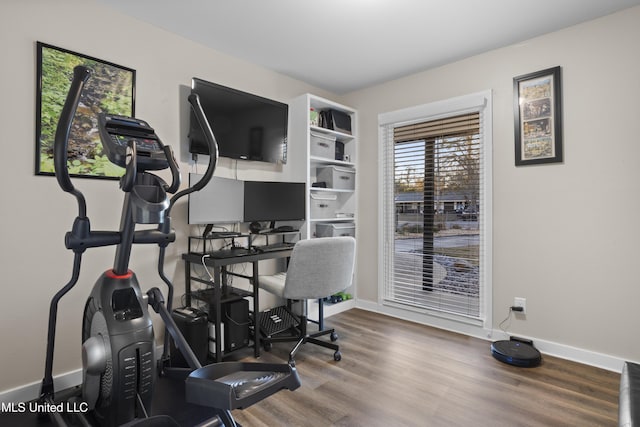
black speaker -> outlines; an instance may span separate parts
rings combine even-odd
[[[225,326],[224,347],[225,351],[232,351],[239,348],[247,346],[249,342],[249,315],[248,300],[243,299],[224,304],[223,313],[224,311],[224,322]]]
[[[202,365],[206,364],[208,352],[208,325],[206,312],[190,307],[183,307],[173,310],[172,317],[178,328]],[[187,363],[179,349],[176,347],[173,339],[171,339],[171,365],[178,367],[188,367]]]
[[[335,160],[343,161],[344,159],[344,147],[345,149],[344,143],[340,141],[336,141],[335,146]]]
[[[253,233],[255,234],[260,232],[262,229],[262,225],[258,222],[251,222],[249,226],[249,230]]]

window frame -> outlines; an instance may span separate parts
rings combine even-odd
[[[492,323],[492,114],[492,92],[489,90],[379,114],[378,119],[378,153],[379,157],[378,192],[379,229],[378,250],[378,306],[385,312],[436,326],[476,335],[491,331]],[[389,152],[385,130],[390,125],[403,125],[412,123],[439,119],[450,116],[468,113],[475,111],[480,112],[483,139],[482,143],[483,151],[482,162],[481,192],[484,220],[480,226],[480,249],[484,256],[481,259],[480,279],[481,287],[481,313],[479,318],[474,318],[396,303],[385,299],[385,281],[387,277],[387,267],[392,262],[385,258],[385,248],[388,244],[389,234],[385,229],[387,223],[385,203],[390,203],[385,198],[386,177],[385,172],[385,159]]]

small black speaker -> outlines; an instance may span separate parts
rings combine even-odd
[[[183,307],[173,310],[172,317],[178,328],[193,351],[200,363],[204,365],[206,364],[208,352],[208,325],[206,312],[190,307]],[[179,349],[176,347],[173,339],[171,339],[171,365],[177,367],[188,367],[187,363]]]
[[[343,161],[344,159],[344,147],[345,149],[344,143],[340,141],[336,141],[335,146],[335,160]]]
[[[250,232],[255,234],[260,232],[262,229],[262,225],[258,222],[251,222],[249,226],[249,228]]]

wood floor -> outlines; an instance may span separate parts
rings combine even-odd
[[[246,427],[277,426],[492,426],[617,426],[619,374],[543,355],[543,364],[535,368],[518,368],[499,362],[491,356],[489,342],[356,309],[327,318],[328,326],[337,327],[343,360],[334,363],[332,351],[308,344],[295,357],[303,386],[294,392],[282,391],[243,411],[234,411],[235,420]],[[270,353],[262,353],[261,362],[285,361],[291,344],[277,342]]]

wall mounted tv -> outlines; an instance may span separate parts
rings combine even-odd
[[[198,94],[205,114],[209,121],[217,141],[220,157],[278,163],[286,163],[288,123],[288,105],[283,103],[196,78],[192,78],[192,93]],[[206,142],[193,113],[191,111],[189,137],[189,152],[196,154],[209,154]]]

